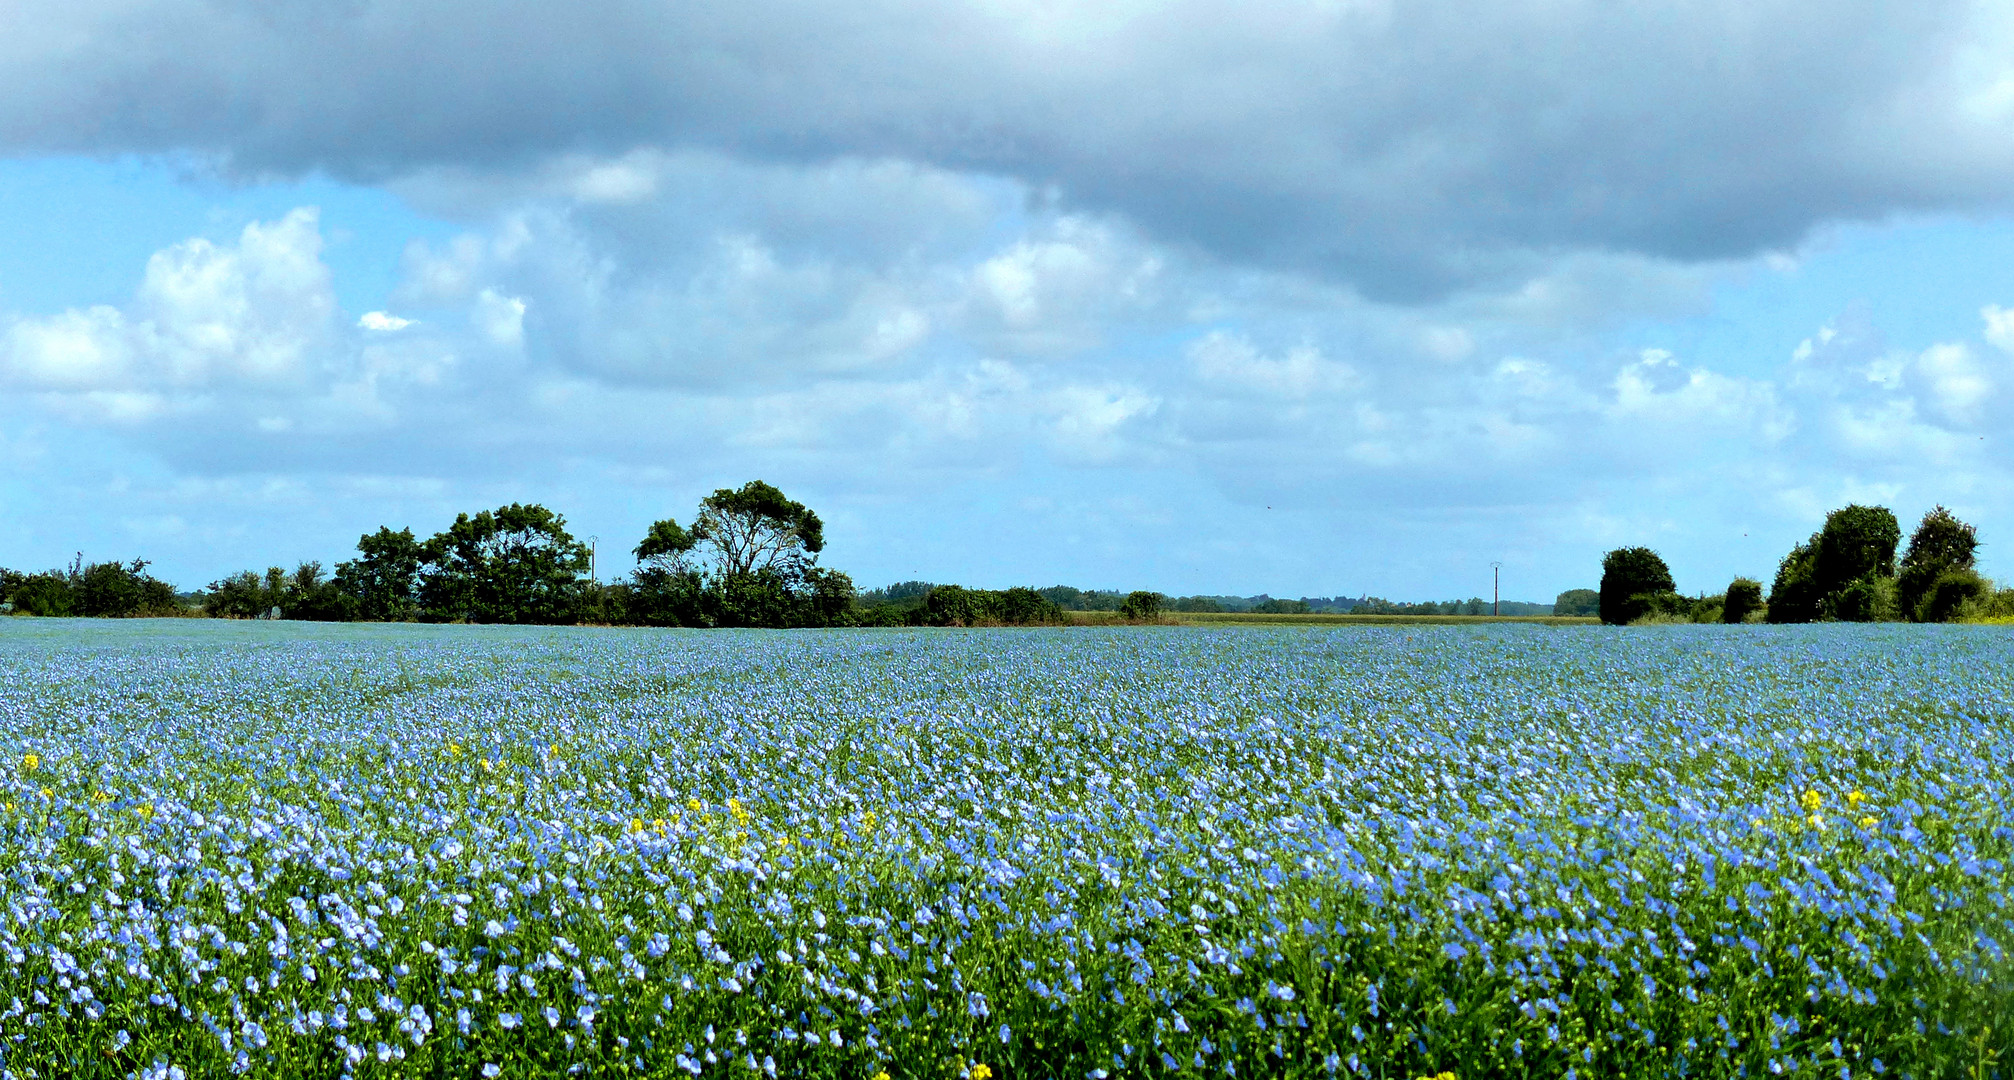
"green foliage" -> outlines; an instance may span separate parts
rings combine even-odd
[[[823,546],[822,523],[815,513],[763,481],[752,481],[737,489],[719,489],[704,499],[690,529],[669,518],[656,522],[634,550],[639,564],[626,599],[626,614],[631,620],[654,625],[709,627],[792,627],[844,625],[854,620],[855,589],[848,575],[815,565]]]
[[[1248,609],[1255,613],[1268,614],[1310,614],[1313,608],[1303,600],[1268,598]]]
[[[1869,574],[1850,581],[1821,605],[1821,614],[1833,620],[1847,622],[1866,622],[1895,621],[1901,617],[1896,594],[1896,582],[1893,577]]]
[[[1762,588],[1758,581],[1744,577],[1737,577],[1729,585],[1723,599],[1721,618],[1722,623],[1735,624],[1749,621],[1752,616],[1760,614],[1763,609]]]
[[[1191,596],[1179,598],[1173,601],[1173,610],[1182,613],[1217,613],[1225,610],[1220,602],[1209,596]]]
[[[1879,621],[1897,618],[1901,612],[1895,581],[1895,550],[1901,535],[1893,513],[1883,507],[1851,505],[1829,513],[1822,528],[1805,543],[1796,546],[1780,563],[1769,598],[1767,618],[1771,623],[1801,623],[1821,619],[1847,621]]]
[[[953,585],[936,586],[926,598],[917,620],[923,625],[944,626],[1029,625],[1059,624],[1065,621],[1064,611],[1033,588],[1017,587],[1002,591],[969,589]]]
[[[1768,597],[1767,622],[1785,624],[1810,622],[1818,616],[1820,596],[1814,581],[1815,545],[1808,542],[1797,545],[1780,562]]]
[[[1126,619],[1143,621],[1158,619],[1167,600],[1163,595],[1152,591],[1137,590],[1130,593],[1120,607],[1119,614]]]
[[[1657,553],[1643,546],[1611,550],[1604,557],[1599,596],[1599,615],[1604,624],[1623,625],[1664,610],[1651,598],[1667,594],[1676,596],[1674,583],[1667,565]]]
[[[427,552],[408,527],[396,532],[381,526],[376,532],[360,537],[357,547],[361,557],[337,565],[334,582],[335,588],[354,603],[354,618],[372,621],[410,621],[418,616],[418,580]]]
[[[80,554],[68,568],[31,574],[0,569],[0,602],[9,603],[14,614],[50,617],[132,617],[182,614],[183,608],[172,586],[146,573],[147,561],[138,559],[125,564],[114,562],[84,564]]]
[[[551,624],[577,622],[585,600],[589,550],[566,531],[563,518],[541,505],[514,503],[492,512],[458,515],[453,525],[427,542],[419,592],[426,617],[436,621]]]
[[[1727,597],[1723,594],[1700,598],[1690,602],[1689,621],[1698,624],[1724,623]]]
[[[1943,602],[1933,605],[1928,603],[1940,581],[1952,572],[1971,572],[1978,542],[1975,527],[1961,521],[1940,504],[1926,514],[1912,535],[1908,548],[1902,560],[1897,580],[1897,601],[1903,616],[1914,621],[1946,621],[1956,609]]]
[[[1895,550],[1900,540],[1899,526],[1892,512],[1884,507],[1870,507],[1854,504],[1828,513],[1824,526],[1814,538],[1813,582],[1821,598],[1833,597],[1858,581],[1895,577]],[[1863,595],[1872,595],[1863,589]]]
[[[1990,604],[1994,594],[1991,585],[1975,571],[1969,568],[1947,569],[1937,577],[1920,601],[1916,614],[1919,622],[1946,622],[1969,614]]]
[[[1596,590],[1580,588],[1565,590],[1557,596],[1551,613],[1557,616],[1590,617],[1600,615],[1600,594]]]

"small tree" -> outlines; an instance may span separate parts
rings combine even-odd
[[[1129,620],[1146,621],[1158,619],[1163,608],[1165,599],[1161,594],[1151,591],[1137,590],[1129,593],[1119,609],[1121,616]]]
[[[1658,604],[1651,598],[1666,594],[1675,594],[1675,585],[1667,565],[1657,553],[1645,547],[1613,549],[1604,556],[1599,596],[1599,614],[1603,622],[1612,625],[1624,625],[1651,612]]]
[[[1750,615],[1761,611],[1763,607],[1762,587],[1758,581],[1738,576],[1728,586],[1723,602],[1720,621],[1729,624],[1744,623]]]
[[[1783,624],[1811,622],[1818,616],[1821,595],[1817,589],[1814,574],[1815,552],[1813,543],[1800,543],[1780,561],[1768,598],[1767,622]]]
[[[1947,602],[1939,602],[1934,613],[1926,602],[1940,581],[1949,575],[1972,572],[1978,543],[1975,527],[1961,521],[1940,504],[1926,514],[1912,535],[1906,552],[1902,559],[1897,582],[1897,600],[1903,616],[1914,621],[1944,621],[1956,607]],[[1953,582],[1962,581],[1963,577],[1952,577]],[[1983,580],[1977,587],[1983,593]]]

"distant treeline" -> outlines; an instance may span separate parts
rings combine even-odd
[[[1243,612],[1269,614],[1348,613],[1382,615],[1461,615],[1484,616],[1492,614],[1492,602],[1479,598],[1441,602],[1399,603],[1376,597],[1304,597],[1297,599],[1276,598],[1264,593],[1253,596],[1208,595],[1176,596],[1112,590],[1083,590],[1069,586],[1057,585],[1032,591],[1063,611],[1120,612],[1131,598],[1150,595],[1158,598],[1159,611],[1177,613]],[[861,593],[860,604],[867,609],[913,607],[938,586],[924,581],[907,581]],[[1553,605],[1503,600],[1498,606],[1500,615],[1553,615]]]
[[[2014,589],[1999,589],[1975,570],[1977,531],[1940,505],[1923,516],[1898,564],[1901,533],[1896,516],[1886,507],[1850,505],[1829,513],[1820,529],[1780,560],[1766,598],[1760,580],[1738,576],[1720,594],[1688,597],[1678,592],[1665,560],[1647,547],[1620,548],[1605,554],[1600,591],[1594,595],[1601,620],[1613,624],[1654,622],[1801,623],[1820,621],[1884,621],[1939,622],[2014,615]]]
[[[514,504],[458,517],[449,527],[426,539],[385,525],[359,538],[356,557],[327,569],[317,560],[231,574],[190,595],[146,573],[146,561],[85,564],[80,555],[67,569],[25,573],[0,569],[0,611],[39,616],[131,616],[204,615],[220,618],[343,621],[752,627],[1048,625],[1068,622],[1067,612],[1109,612],[1121,618],[1150,621],[1171,613],[1235,612],[1489,615],[1492,603],[1482,599],[1406,604],[1375,597],[1170,596],[1150,591],[1085,590],[1067,586],[987,590],[913,580],[858,593],[848,575],[817,565],[825,541],[819,516],[767,483],[756,481],[706,496],[688,527],[670,518],[655,523],[632,550],[637,568],[614,584],[593,580],[590,549],[568,531],[564,518],[539,504]],[[1503,615],[1550,614],[1550,605],[1505,601]]]

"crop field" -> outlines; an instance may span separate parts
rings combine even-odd
[[[0,1067],[7,1076],[254,1076],[1063,1077],[2007,1077],[2014,1074],[2010,797],[2014,795],[2014,637],[1995,627],[1256,626],[743,633],[165,622],[96,623],[0,619]]]

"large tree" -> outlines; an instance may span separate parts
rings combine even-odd
[[[815,565],[824,545],[821,519],[811,510],[759,479],[736,489],[720,488],[704,499],[689,529],[671,518],[654,523],[634,551],[640,565],[635,578],[636,601],[652,623],[688,625],[759,626],[818,625],[840,620],[853,601],[853,585],[846,575]]]
[[[563,518],[541,505],[514,503],[494,511],[458,515],[452,526],[427,541],[420,590],[421,603],[428,618],[440,621],[555,624],[577,621],[586,597],[590,554],[587,546],[568,534]]]
[[[1643,547],[1613,549],[1605,555],[1599,593],[1599,612],[1602,622],[1613,625],[1624,625],[1657,608],[1656,599],[1675,592],[1674,581],[1664,560],[1653,550]]]

